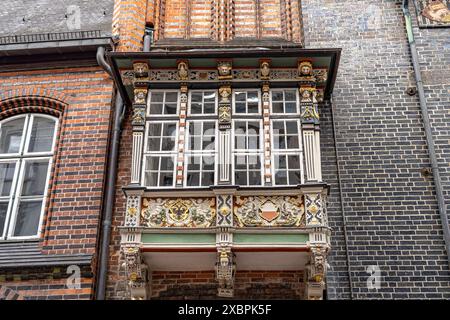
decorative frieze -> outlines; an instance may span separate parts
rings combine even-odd
[[[270,196],[272,197],[256,196],[243,197],[237,196],[234,205],[234,216],[236,226],[243,227],[263,227],[267,226],[276,227],[299,227],[305,225],[304,206],[301,196],[294,197],[286,196]]]
[[[215,198],[143,198],[143,208],[141,214],[141,226],[150,227],[179,227],[202,228],[214,227],[216,218]]]
[[[298,69],[293,68],[287,69],[267,68],[267,64],[263,64],[260,69],[233,69],[231,72],[231,76],[224,80],[240,82],[247,81],[293,81],[299,79]],[[184,82],[202,82],[219,81],[224,79],[220,78],[218,70],[195,70],[187,69],[188,77],[180,77],[180,71],[183,76],[186,70],[182,64],[181,66],[181,70],[169,70],[164,69],[158,70],[150,70],[148,80],[150,82]],[[328,73],[327,69],[321,68],[316,68],[312,73],[316,83],[321,86],[325,85],[328,78]],[[122,80],[124,85],[132,85],[134,78],[134,72],[130,69],[121,71]],[[269,72],[269,76],[265,75]]]

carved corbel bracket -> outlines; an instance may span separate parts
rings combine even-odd
[[[148,267],[144,262],[141,254],[139,246],[133,245],[125,245],[121,248],[123,253],[125,268],[125,272],[127,279],[127,286],[131,296],[131,300],[146,300],[149,295],[149,278]]]
[[[234,255],[230,247],[222,247],[218,249],[216,267],[216,278],[219,284],[218,291],[218,297],[234,297],[234,281],[235,277],[236,267],[234,260]]]
[[[323,292],[325,288],[326,284],[325,278],[327,269],[327,256],[329,249],[329,245],[312,245],[311,248],[310,260],[306,267],[306,281],[305,295],[308,300],[323,300]]]

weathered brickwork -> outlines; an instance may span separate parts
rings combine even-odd
[[[353,298],[450,298],[450,287],[448,269],[432,177],[423,177],[420,170],[430,166],[417,96],[409,96],[405,92],[408,87],[415,86],[412,67],[400,1],[378,1],[369,3],[358,1],[316,0],[303,2],[305,44],[307,48],[339,47],[343,50],[334,95],[337,147],[343,199],[339,198],[336,170],[330,136],[329,107],[324,108],[326,118],[322,119],[323,145],[324,179],[332,185],[329,205],[330,224],[333,228],[331,266],[328,293],[331,299],[349,298],[350,294],[345,249],[350,259],[350,273],[353,285]],[[415,32],[438,157],[447,199],[449,192],[449,95],[448,89],[449,79],[450,53],[445,44],[449,29],[420,30],[415,26]],[[369,290],[366,282],[369,276],[365,269],[372,264],[381,268],[381,290]],[[347,247],[344,240],[342,210],[339,206],[342,200],[348,233]]]
[[[88,254],[95,255],[97,246],[98,230],[103,199],[102,194],[106,169],[105,165],[106,161],[112,92],[112,82],[107,74],[99,67],[72,67],[62,69],[9,72],[0,72],[0,118],[23,112],[38,112],[49,113],[59,117],[59,129],[56,148],[51,175],[48,198],[40,237],[41,254],[47,255],[68,254]],[[6,270],[0,271],[0,285],[17,290],[26,298],[46,298],[50,299],[68,298],[91,298],[93,290],[93,278],[84,279],[82,290],[78,291],[66,288],[62,284],[47,277],[46,272],[33,269],[28,272],[32,274],[29,281],[26,272],[18,273],[10,279]],[[61,272],[67,277],[65,266]],[[91,265],[88,270],[94,270],[96,265]]]
[[[301,271],[297,272],[287,271],[239,271],[236,273],[235,294],[235,299],[256,299],[260,300],[267,299],[301,299],[303,296],[304,285],[303,284],[303,274]],[[212,300],[217,299],[217,283],[215,279],[214,271],[198,271],[196,272],[154,272],[152,276],[152,299],[205,299]]]
[[[81,277],[78,283],[74,283],[72,279],[68,279],[65,267],[56,267],[52,269],[46,268],[38,268],[17,270],[13,272],[11,271],[2,270],[0,274],[0,300],[88,300],[93,298],[93,277],[90,268],[81,268],[80,273]],[[74,287],[68,289],[68,284]]]

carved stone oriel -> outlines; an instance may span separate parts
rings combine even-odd
[[[234,206],[234,213],[236,225],[240,227],[255,227],[266,226],[289,227],[296,227],[305,225],[304,216],[304,208],[301,196],[296,197],[284,196],[274,196],[270,197],[258,196],[251,196],[247,197],[237,197]]]
[[[141,215],[141,226],[150,227],[209,227],[214,226],[216,213],[215,206],[215,198],[173,198],[169,199],[155,198],[143,198],[143,207]]]

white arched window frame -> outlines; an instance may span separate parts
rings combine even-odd
[[[8,118],[0,121],[0,240],[38,239],[42,223],[48,191],[52,161],[55,149],[56,135],[58,128],[58,118],[41,114],[29,113]]]

